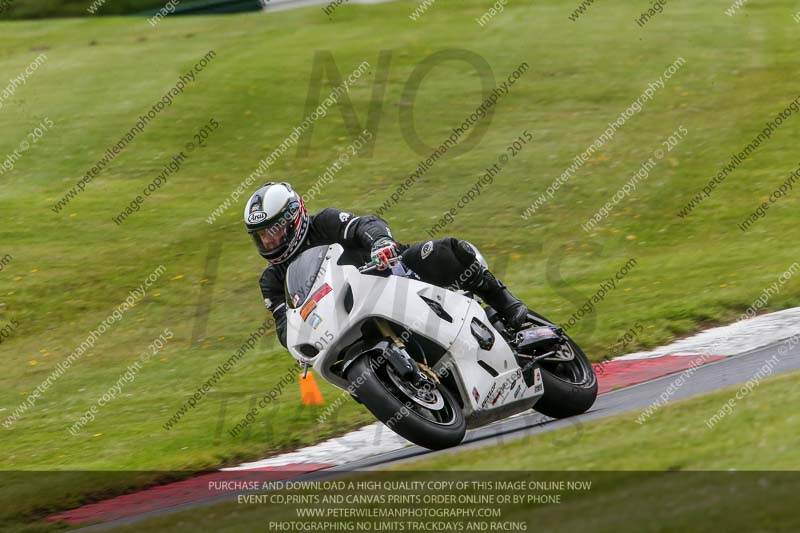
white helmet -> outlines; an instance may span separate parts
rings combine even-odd
[[[301,197],[285,182],[278,183],[270,182],[258,189],[249,199],[244,210],[244,219],[248,232],[252,237],[261,256],[273,264],[284,263],[296,253],[307,234],[309,226],[309,218]]]

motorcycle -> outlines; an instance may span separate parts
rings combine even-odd
[[[413,443],[434,450],[459,445],[468,429],[477,428],[533,408],[548,417],[563,418],[585,413],[593,404],[597,395],[597,378],[589,361],[581,349],[562,329],[531,310],[526,327],[517,333],[507,328],[494,309],[482,306],[474,295],[454,288],[443,288],[422,282],[397,259],[390,270],[377,271],[372,263],[358,267],[339,244],[306,249],[288,268],[285,285],[287,308],[287,347],[293,357],[308,371],[310,367],[326,380],[349,394],[392,430]]]

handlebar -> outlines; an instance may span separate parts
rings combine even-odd
[[[378,268],[378,265],[375,264],[371,262],[357,268],[360,273],[369,272]],[[393,266],[401,261],[401,257],[397,256],[389,260],[389,267]]]

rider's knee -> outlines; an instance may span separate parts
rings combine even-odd
[[[453,239],[454,243],[454,250],[462,265],[467,268],[471,267],[476,259],[483,268],[488,269],[488,264],[478,248],[473,244],[465,240],[459,240]]]
[[[476,268],[476,261],[484,268],[488,268],[485,260],[476,247],[467,241],[448,237],[433,241],[425,241],[412,244],[403,253],[403,263],[420,276],[426,282],[442,286],[451,284],[461,277],[465,271],[473,272]]]
[[[453,272],[459,269],[461,261],[456,254],[458,240],[451,238],[445,238],[434,241],[425,241],[412,244],[402,254],[402,262],[427,282],[439,285],[449,283]]]

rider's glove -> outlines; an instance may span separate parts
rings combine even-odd
[[[399,247],[394,241],[387,237],[383,237],[373,243],[370,255],[371,257],[371,261],[376,265],[378,270],[383,270],[390,267],[390,261],[398,257],[399,251]]]

